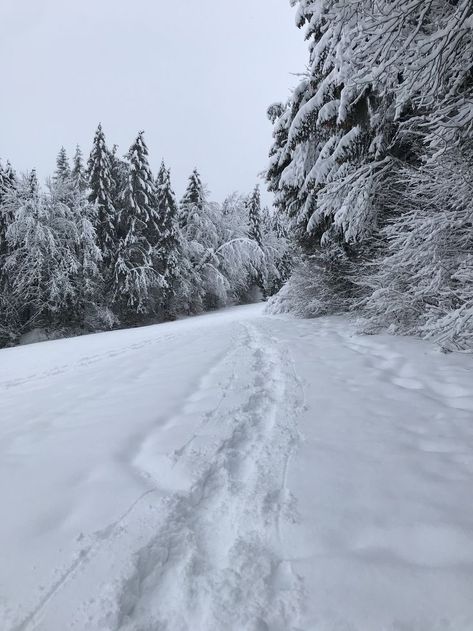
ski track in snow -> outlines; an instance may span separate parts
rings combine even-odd
[[[197,475],[189,491],[176,497],[169,507],[167,517],[154,538],[138,552],[134,571],[123,586],[120,609],[113,628],[123,630],[153,629],[250,630],[289,630],[295,628],[302,591],[299,579],[293,574],[290,561],[281,557],[279,522],[289,500],[285,477],[288,460],[297,442],[295,417],[299,384],[288,381],[279,352],[275,350],[274,341],[262,340],[256,328],[247,325],[244,344],[231,353],[233,370],[241,371],[248,354],[251,362],[246,380],[246,400],[235,405],[220,404],[206,419],[201,430],[206,437],[204,448],[198,445],[200,433],[176,452],[176,462],[188,461]],[[237,378],[234,371],[225,388],[230,389]],[[223,398],[231,398],[224,389]]]
[[[130,458],[130,463],[149,484],[158,483],[162,491],[151,488],[140,496],[119,520],[97,533],[35,607],[13,630],[20,631],[59,629],[60,621],[55,615],[74,606],[76,588],[90,583],[92,593],[77,607],[79,615],[72,614],[71,628],[83,628],[85,618],[89,629],[132,630],[146,629],[245,630],[294,630],[303,594],[300,579],[292,573],[290,561],[281,557],[280,521],[290,506],[290,494],[285,484],[288,461],[297,443],[296,419],[301,388],[292,366],[276,347],[277,341],[263,338],[255,326],[245,324],[227,352],[201,378],[196,390],[189,395],[181,410],[154,434],[147,434]],[[202,422],[190,439],[169,454],[163,454],[153,448],[176,427],[181,435],[186,416],[192,419],[203,413]],[[154,494],[159,500],[148,505],[147,511],[134,514]],[[111,585],[109,578],[111,558],[116,574]],[[218,403],[209,410],[209,394]],[[140,550],[133,549],[139,540],[146,540]]]
[[[24,603],[9,605],[1,593],[5,572],[0,573],[0,627],[4,631],[299,631],[469,631],[473,628],[473,506],[470,500],[473,477],[473,367],[470,357],[440,354],[431,345],[415,340],[353,334],[352,324],[340,317],[303,322],[281,317],[262,317],[259,306],[199,319],[99,338],[99,352],[92,353],[94,336],[86,339],[85,351],[78,340],[57,342],[33,370],[15,368],[11,379],[2,378],[0,388],[11,400],[5,410],[22,409],[23,424],[7,423],[0,443],[15,476],[48,440],[66,440],[69,430],[84,432],[78,454],[85,456],[87,441],[106,442],[113,437],[115,413],[119,440],[110,452],[101,451],[88,478],[78,471],[72,475],[75,504],[68,499],[39,522],[54,538],[44,540],[61,562],[54,574],[44,573],[41,590],[31,591]],[[107,491],[117,496],[93,522],[90,511]],[[51,397],[51,419],[43,408],[30,420],[36,399],[43,405]],[[70,383],[84,380],[85,395],[69,389]],[[81,504],[98,482],[99,486],[91,506]],[[68,364],[59,351],[78,345]],[[101,414],[112,402],[115,406],[102,429]],[[65,550],[53,550],[56,531]],[[127,399],[136,395],[149,399],[131,404]],[[81,532],[74,543],[67,544],[71,532]],[[32,397],[33,405],[22,401],[23,391]],[[42,459],[32,472],[42,472]],[[41,542],[41,529],[31,537]],[[56,389],[67,394],[55,400]],[[101,471],[102,452],[107,458]]]

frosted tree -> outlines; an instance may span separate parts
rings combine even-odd
[[[197,171],[194,171],[189,180],[189,184],[180,206],[180,220],[182,228],[184,260],[189,263],[192,274],[188,285],[190,292],[187,302],[189,311],[199,311],[223,306],[233,299],[245,287],[250,263],[255,261],[261,254],[259,247],[248,237],[247,219],[244,212],[240,217],[230,215],[228,205],[224,212],[219,205],[209,201]],[[241,223],[242,215],[245,223]]]
[[[368,16],[356,56],[360,69],[356,80],[366,79],[376,83],[379,94],[395,103],[395,117],[401,122],[400,129],[404,137],[412,138],[413,159],[398,166],[391,178],[391,215],[383,231],[386,247],[382,248],[376,265],[367,269],[363,281],[372,291],[365,303],[366,328],[377,330],[388,325],[393,332],[417,334],[432,337],[448,348],[472,349],[473,345],[472,305],[473,301],[471,224],[473,103],[472,61],[473,29],[471,3],[466,0],[425,2],[400,0],[395,6],[386,1],[372,5],[366,2],[358,2],[358,10]]]
[[[203,185],[197,169],[194,170],[189,179],[187,188],[180,203],[179,214],[179,224],[181,228],[185,228],[191,216],[192,212],[202,212],[205,202],[205,194]]]
[[[259,186],[257,185],[248,199],[247,206],[248,210],[249,226],[248,237],[253,240],[261,247],[262,245],[261,224],[262,220],[261,203],[261,196]]]
[[[110,170],[112,183],[111,192],[111,200],[117,219],[117,234],[118,240],[124,236],[120,232],[120,226],[118,220],[123,210],[123,205],[125,190],[128,184],[129,174],[129,162],[118,155],[118,146],[114,145],[109,155],[110,163]]]
[[[56,160],[56,169],[54,173],[53,180],[56,181],[65,181],[69,179],[71,175],[71,170],[69,162],[65,148],[61,147]]]
[[[153,253],[154,265],[159,274],[163,277],[167,286],[162,290],[159,308],[162,314],[166,319],[176,315],[177,307],[177,297],[183,290],[182,284],[189,275],[189,267],[183,259],[181,238],[178,223],[178,208],[176,198],[171,185],[170,172],[162,161],[156,180],[156,210],[159,222],[158,226],[159,237]]]
[[[167,285],[160,273],[154,268],[153,261],[154,250],[159,237],[159,230],[156,206],[156,195],[154,183],[148,163],[148,152],[141,132],[127,154],[129,162],[129,178],[123,197],[123,209],[120,219],[120,227],[122,234],[114,270],[114,300],[119,311],[120,317],[128,321],[135,321],[140,314],[152,314],[155,309],[159,291]]]
[[[7,229],[12,219],[11,207],[5,205],[5,201],[10,193],[14,190],[16,182],[16,178],[9,162],[7,162],[5,168],[0,161],[0,273],[1,275],[2,263],[2,256],[4,256],[7,248],[6,235]]]
[[[79,269],[80,264],[76,256],[76,249],[79,244],[79,237],[75,223],[67,206],[52,196],[43,194],[37,188],[35,177],[22,180],[16,191],[10,194],[7,204],[11,209],[14,218],[7,231],[7,237],[9,252],[5,262],[5,267],[8,277],[8,297],[20,332],[39,326],[57,326],[75,321],[76,291],[73,279]]]
[[[262,240],[265,257],[264,261],[265,267],[265,290],[267,295],[271,296],[277,293],[288,280],[290,276],[296,260],[298,259],[298,247],[293,238],[291,240],[287,217],[277,212],[271,212],[267,206],[262,212],[261,220]]]
[[[77,149],[71,174],[67,179],[56,178],[48,182],[49,193],[53,206],[62,205],[69,221],[74,224],[77,236],[76,241],[69,243],[78,264],[71,276],[71,283],[74,287],[75,294],[74,313],[74,321],[85,325],[94,328],[110,321],[105,302],[106,291],[102,274],[102,254],[97,244],[97,237],[95,227],[97,220],[97,210],[95,205],[89,200],[87,183],[82,162],[80,148]]]
[[[261,195],[258,184],[247,199],[248,225],[248,236],[263,252],[262,229]],[[266,267],[263,263],[256,268],[252,267],[250,270],[250,277],[260,289],[264,298],[267,296],[266,287]]]
[[[82,192],[86,191],[88,187],[88,183],[83,160],[83,155],[79,145],[77,145],[73,159],[73,163],[70,176],[72,185],[74,188]]]
[[[276,207],[291,218],[291,227],[309,259],[305,267],[313,266],[313,276],[318,278],[313,287],[324,300],[311,303],[335,312],[349,308],[357,298],[359,291],[355,280],[358,261],[367,255],[385,212],[381,199],[385,177],[392,167],[391,146],[395,129],[391,126],[390,101],[380,103],[369,81],[356,82],[352,80],[357,70],[353,63],[354,52],[359,42],[358,34],[363,27],[363,21],[351,2],[324,0],[293,0],[298,6],[297,25],[305,30],[309,48],[309,67],[287,106],[273,105],[267,114],[274,123],[274,140],[267,177],[270,190],[274,191]]]
[[[102,127],[99,123],[93,142],[93,147],[88,162],[89,201],[96,207],[96,223],[97,243],[102,253],[104,266],[109,269],[115,258],[117,245],[116,240],[116,212],[112,202],[112,193],[114,185],[111,172],[110,156],[106,144]]]
[[[473,349],[473,236],[471,228],[473,213],[473,183],[471,167],[465,168],[465,156],[458,156],[456,151],[443,155],[442,159],[428,164],[413,177],[410,169],[405,169],[404,174],[409,185],[403,198],[403,212],[384,227],[388,247],[377,263],[376,272],[368,271],[365,282],[373,291],[364,304],[364,312],[368,319],[364,327],[371,330],[389,327],[393,333],[418,334],[435,339],[448,349]],[[466,164],[471,164],[471,154]]]

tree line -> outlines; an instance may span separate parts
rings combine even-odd
[[[222,204],[212,202],[197,170],[192,173],[182,200],[178,203],[172,187],[170,171],[163,162],[156,176],[151,171],[144,135],[141,131],[125,156],[121,157],[116,146],[108,148],[103,130],[99,124],[87,164],[78,146],[71,164],[63,147],[58,154],[55,173],[42,188],[35,171],[17,175],[9,162],[0,166],[0,345],[16,344],[25,334],[40,331],[44,338],[174,319],[179,316],[251,301],[260,296],[274,294],[286,279],[292,264],[284,222],[262,205],[258,186],[250,195],[231,194]]]
[[[301,265],[273,303],[273,310],[290,310],[308,316],[352,311],[359,315],[367,333],[387,329],[395,333],[419,335],[437,340],[446,349],[473,350],[473,4],[468,0],[290,0],[297,9],[297,27],[304,29],[309,48],[308,67],[287,103],[272,104],[267,113],[275,128],[266,178],[280,216],[289,217],[291,234],[305,253]]]

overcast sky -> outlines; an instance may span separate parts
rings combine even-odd
[[[109,145],[117,143],[124,154],[139,130],[145,129],[152,167],[156,171],[163,156],[172,170],[174,189],[181,195],[191,169],[197,166],[216,199],[220,200],[233,190],[248,191],[255,185],[259,171],[265,168],[271,137],[271,126],[265,115],[267,106],[277,100],[284,100],[297,81],[292,74],[304,70],[307,57],[303,34],[297,30],[288,0],[0,0],[0,49],[2,84],[0,99],[0,158],[9,158],[19,171],[36,167],[42,178],[52,172],[58,150],[63,143],[70,155],[78,142],[87,156],[97,123],[101,120]]]

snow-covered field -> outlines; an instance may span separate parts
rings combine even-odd
[[[347,320],[335,318],[307,321],[265,316],[258,305],[157,326],[0,350],[0,631],[313,631],[471,631],[473,627],[473,361],[469,356],[443,355],[427,343],[413,340],[355,335]]]

